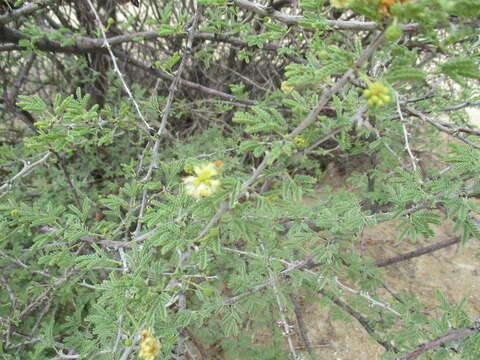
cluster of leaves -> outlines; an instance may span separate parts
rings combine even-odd
[[[375,262],[354,250],[364,228],[400,218],[400,242],[434,237],[443,211],[464,243],[480,237],[477,220],[480,166],[478,132],[471,123],[464,108],[479,103],[478,4],[473,0],[428,0],[392,2],[387,15],[379,12],[380,0],[353,0],[340,10],[323,0],[303,0],[297,10],[286,4],[201,0],[194,9],[190,1],[142,1],[140,9],[127,4],[91,0],[71,1],[6,2],[0,5],[0,59],[3,85],[0,91],[0,287],[0,357],[7,359],[134,359],[145,330],[158,358],[188,358],[186,348],[204,358],[286,359],[295,357],[295,349],[287,349],[288,325],[284,319],[286,312],[293,324],[295,296],[331,309],[338,319],[349,321],[353,313],[366,319],[373,339],[386,348],[384,359],[391,359],[455,328],[467,328],[473,324],[462,303],[451,305],[439,291],[440,317],[428,316],[415,292],[381,297],[382,274]],[[217,161],[222,162],[221,185],[196,200],[185,190],[184,181],[193,168]],[[330,162],[344,166],[347,161],[372,164],[367,170],[352,173],[350,189],[314,191]],[[461,342],[458,350],[464,359],[478,359],[480,336],[476,334]],[[389,101],[369,107],[363,94],[370,84],[378,82]],[[448,153],[440,151],[439,132],[454,139]],[[423,167],[416,157],[428,152],[438,159],[429,167]],[[432,349],[436,360],[452,357],[451,348]],[[252,334],[270,329],[271,341],[260,343]],[[399,32],[385,40],[381,33],[393,24]],[[453,123],[437,120],[447,112]]]

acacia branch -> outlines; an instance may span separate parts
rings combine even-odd
[[[449,128],[453,131],[457,133],[460,132],[476,136],[480,136],[480,131],[475,129],[469,128],[465,128],[452,123],[442,122],[440,121],[437,123],[447,128]]]
[[[480,149],[480,144],[475,143],[466,138],[458,133],[458,129],[448,127],[443,124],[432,119],[420,111],[416,109],[409,106],[405,106],[405,109],[411,114],[417,117],[423,121],[429,123],[439,130],[450,135],[450,136],[454,137],[467,144],[477,149]]]
[[[318,115],[334,94],[338,92],[348,81],[354,75],[355,69],[360,67],[369,59],[384,40],[383,33],[379,33],[374,40],[365,50],[361,57],[355,63],[353,68],[348,70],[336,84],[325,91],[315,107],[310,113],[287,137],[292,138],[299,134],[316,120]],[[268,167],[270,160],[270,155],[267,151],[262,161],[248,180],[243,183],[241,189],[237,195],[237,199],[241,199],[247,194],[250,187],[260,178],[264,171]],[[214,226],[216,226],[223,216],[230,208],[228,200],[224,200],[220,205],[216,213],[204,227],[197,237],[197,241],[202,240]],[[191,255],[193,251],[190,250],[181,255],[182,263],[186,261]],[[259,291],[271,283],[267,283],[252,291],[252,293]],[[151,231],[145,236],[150,237],[153,232]],[[138,236],[135,241],[139,241]],[[244,295],[239,295],[240,299]],[[234,299],[232,303],[238,300]],[[175,281],[174,277],[171,282]]]
[[[388,351],[398,352],[398,349],[389,343],[380,339],[368,322],[362,315],[345,303],[332,293],[323,289],[318,292],[327,297],[337,305],[347,312],[357,320],[374,339]],[[303,270],[314,276],[319,276],[307,268],[311,263],[316,254],[312,253],[298,263],[291,263],[282,259],[269,258],[272,260],[279,261],[289,267],[277,274],[277,277],[286,276],[294,270]],[[271,276],[269,280],[223,302],[223,305],[230,305],[246,297],[256,293],[270,286],[274,286],[274,278]],[[379,306],[401,317],[401,315],[389,306],[371,298],[368,294],[350,288],[345,285],[335,278],[336,284],[343,289],[360,296],[364,298],[373,305]],[[238,253],[258,258],[262,256],[257,254],[223,247],[223,249],[231,252]]]
[[[273,273],[269,268],[270,278],[272,280],[271,285],[273,293],[277,306],[279,313],[280,318],[280,322],[283,328],[283,334],[281,334],[287,338],[288,347],[293,359],[297,359],[297,356],[295,348],[293,344],[292,335],[290,331],[291,327],[288,323],[287,319],[285,315],[285,310],[280,298],[280,294],[276,285],[277,279],[273,277]]]
[[[417,257],[427,254],[432,253],[436,251],[450,246],[459,243],[462,237],[453,237],[453,238],[443,241],[412,251],[387,259],[379,260],[376,262],[376,266],[381,267],[389,266],[390,265]]]
[[[252,12],[261,16],[268,16],[286,24],[295,25],[305,17],[301,15],[291,15],[280,12],[273,7],[269,7],[258,3],[245,0],[231,0],[232,3],[241,8]],[[19,17],[33,14],[38,10],[46,7],[56,1],[54,0],[40,0],[34,3],[26,5],[21,8],[0,15],[0,26],[8,23]],[[327,25],[334,30],[339,30],[366,31],[373,30],[379,28],[381,25],[375,22],[371,22],[335,20],[325,20]],[[410,24],[406,25],[403,25],[406,31],[415,29],[419,26],[416,24]]]
[[[314,109],[309,114],[288,136],[288,138],[292,139],[317,120],[318,115],[331,98],[334,95],[347,84],[350,79],[354,76],[356,68],[359,68],[370,58],[385,39],[382,32],[376,36],[376,37],[366,49],[359,59],[355,62],[354,67],[348,70],[344,74],[331,88],[325,90]]]
[[[289,15],[276,10],[272,7],[267,6],[254,2],[246,0],[230,0],[230,2],[243,9],[264,17],[269,17],[289,25],[297,25],[300,21],[305,19],[305,17],[301,15]],[[346,21],[344,20],[333,20],[325,19],[325,24],[333,30],[367,31],[375,30],[381,28],[381,24],[374,22],[366,22],[351,20]],[[411,31],[416,29],[420,26],[415,23],[400,25],[404,31]]]
[[[19,108],[16,104],[18,96],[19,91],[29,77],[29,73],[32,68],[34,63],[37,56],[34,52],[29,57],[25,65],[21,71],[17,74],[13,83],[12,89],[9,91],[5,91],[3,101],[5,106],[4,110],[20,117],[21,121],[29,127],[34,133],[38,134],[38,129],[34,126],[35,121],[32,115],[28,112]]]
[[[171,35],[162,35],[157,31],[151,30],[114,36],[103,39],[82,36],[72,39],[75,44],[65,46],[56,41],[45,38],[35,39],[35,46],[40,50],[52,52],[82,54],[94,52],[105,52],[105,46],[107,45],[111,47],[135,41],[140,38],[144,41],[155,40],[159,38],[164,38],[179,41],[187,37],[189,33],[182,33]],[[277,51],[283,47],[270,43],[265,44],[261,49],[250,45],[245,41],[238,37],[232,36],[225,33],[223,34],[195,31],[192,34],[194,40],[210,41],[214,42],[227,43],[238,47],[253,48],[265,51]],[[0,51],[22,50],[25,48],[17,44],[21,40],[32,40],[32,37],[20,31],[4,27],[0,36],[0,40],[5,43],[0,47]],[[297,62],[303,63],[306,61],[300,57],[285,55]]]
[[[460,104],[447,107],[442,110],[446,111],[454,111],[462,109],[468,107],[480,107],[480,101],[467,101],[467,102]]]
[[[269,280],[262,284],[256,286],[236,296],[230,298],[224,301],[221,305],[231,305],[235,303],[243,298],[251,295],[264,289],[269,286],[273,283],[274,279],[270,278]],[[287,275],[292,271],[304,268],[309,265],[316,255],[314,252],[297,263],[288,263],[289,265],[287,268],[279,272],[276,277],[282,277]]]
[[[169,116],[171,108],[177,88],[181,81],[181,77],[184,70],[187,59],[192,50],[192,45],[194,38],[194,33],[198,25],[201,14],[203,8],[202,5],[198,5],[196,10],[185,46],[180,64],[175,76],[173,79],[169,88],[169,92],[166,103],[163,110],[160,126],[156,134],[156,138],[152,152],[152,159],[146,177],[140,182],[144,183],[148,182],[151,176],[153,169],[158,167],[157,160],[159,148],[161,140],[161,136],[165,129]]]
[[[180,79],[179,84],[186,87],[197,90],[207,95],[217,97],[231,101],[236,101],[243,104],[252,105],[256,104],[258,102],[251,100],[247,100],[237,99],[234,95],[225,93],[221,91],[201,85],[201,84],[189,81],[190,80]],[[122,58],[131,64],[163,80],[169,81],[170,82],[174,80],[174,76],[168,74],[162,71],[151,66],[147,65],[136,59],[124,53],[119,51],[113,52],[120,58]]]
[[[322,289],[318,292],[328,298],[339,307],[345,311],[358,321],[359,323],[375,341],[387,350],[393,352],[397,353],[400,351],[390,343],[381,339],[375,332],[369,323],[367,319],[339,298],[333,294]]]
[[[438,348],[447,344],[455,341],[462,340],[467,337],[471,335],[480,331],[480,318],[471,326],[466,328],[450,330],[444,335],[426,343],[420,345],[413,350],[399,357],[395,358],[395,360],[409,360],[413,359],[422,354],[428,351]]]
[[[52,150],[51,151],[59,161],[59,165],[64,174],[66,181],[72,192],[76,203],[78,208],[80,209],[81,207],[80,192],[78,188],[74,185],[73,181],[64,158],[59,155],[56,151]]]
[[[312,259],[317,255],[311,254],[297,263],[293,263],[283,259],[270,257],[271,260],[277,261],[287,266],[287,268],[279,273],[279,275],[285,275],[292,271],[291,269],[298,269],[306,272],[313,276],[323,279],[323,277],[310,270],[314,266],[322,265],[319,263],[312,263]],[[390,306],[372,298],[367,292],[351,288],[339,281],[337,277],[334,278],[335,282],[340,288],[363,298],[373,306],[377,306],[382,308],[397,316],[401,317],[400,313],[390,307]],[[272,284],[268,281],[228,300],[229,302],[233,301],[232,303],[237,301],[246,296],[248,296],[261,290]],[[257,258],[261,258],[261,255],[254,253],[223,247],[224,250],[235,253]]]
[[[0,25],[6,24],[20,17],[30,15],[34,13],[38,10],[46,7],[51,4],[57,0],[38,0],[37,2],[31,3],[24,6],[18,9],[12,10],[0,15]]]
[[[293,293],[290,293],[289,296],[294,308],[294,312],[296,317],[299,330],[301,339],[305,346],[309,354],[312,359],[315,357],[315,352],[313,348],[309,339],[308,334],[307,328],[303,317],[302,311]]]
[[[20,89],[28,78],[29,73],[35,61],[37,55],[33,52],[29,57],[23,69],[17,75],[13,83],[13,87],[11,91],[5,94],[7,107],[15,105],[18,95]]]
[[[1,186],[0,187],[0,193],[5,192],[8,187],[12,184],[18,179],[27,175],[31,170],[40,165],[46,162],[47,159],[52,155],[52,151],[47,151],[40,159],[32,163],[27,163],[29,162],[24,161],[24,166],[22,170],[17,173],[17,174],[7,181]]]
[[[126,82],[122,73],[119,68],[114,54],[111,46],[108,42],[106,35],[106,31],[103,25],[99,15],[92,3],[91,0],[87,0],[87,2],[96,19],[97,25],[101,32],[103,44],[106,47],[112,61],[113,66],[114,70],[121,82],[125,91],[133,104],[138,115],[142,121],[148,131],[152,129],[146,120],[139,106]]]

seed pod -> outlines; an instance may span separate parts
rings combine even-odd
[[[391,24],[386,30],[384,34],[387,40],[392,41],[390,42],[395,42],[400,39],[403,33],[403,31],[398,24]]]

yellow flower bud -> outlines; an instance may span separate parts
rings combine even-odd
[[[289,85],[285,80],[284,82],[282,82],[281,86],[281,90],[286,94],[287,94],[291,93],[294,89],[294,87]]]
[[[297,148],[302,149],[306,147],[307,144],[306,139],[299,135],[300,136],[296,136],[293,140],[294,143]]]
[[[390,91],[388,87],[386,87],[382,82],[378,81],[368,85],[368,89],[364,90],[363,94],[366,99],[369,106],[382,106],[391,101],[391,97],[388,95]]]

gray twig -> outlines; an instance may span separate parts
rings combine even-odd
[[[90,8],[94,14],[98,24],[98,26],[102,35],[104,43],[103,43],[107,50],[111,58],[115,72],[118,76],[121,81],[122,85],[128,96],[132,102],[140,118],[146,127],[147,131],[152,129],[146,120],[139,106],[127,84],[122,73],[119,68],[117,63],[116,58],[108,41],[106,35],[106,31],[96,10],[94,6],[91,1],[92,0],[87,0]]]
[[[315,352],[312,346],[308,336],[308,331],[303,317],[302,310],[297,302],[294,294],[290,292],[289,296],[291,301],[294,307],[294,312],[296,316],[298,326],[300,333],[301,338],[309,354],[311,359],[315,359]]]
[[[48,158],[52,155],[52,151],[47,151],[47,152],[43,154],[42,158],[32,163],[31,163],[24,161],[24,165],[23,169],[10,179],[5,182],[1,187],[0,185],[0,193],[5,192],[8,187],[16,181],[16,180],[25,176],[33,169],[38,166],[46,162]]]

